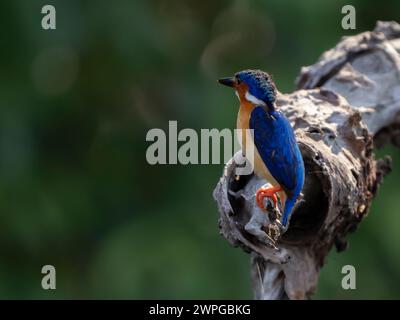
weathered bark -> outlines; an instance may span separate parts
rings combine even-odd
[[[289,229],[278,241],[279,251],[265,245],[262,237],[248,227],[250,220],[258,221],[260,226],[269,222],[267,215],[259,210],[254,201],[254,192],[267,181],[251,176],[234,176],[235,161],[230,160],[213,194],[219,206],[221,234],[234,246],[240,246],[247,252],[251,253],[253,289],[256,299],[308,299],[316,290],[320,268],[333,245],[340,251],[346,248],[346,236],[353,231],[368,212],[373,198],[384,175],[390,171],[391,165],[390,156],[376,161],[373,151],[374,144],[381,145],[389,141],[400,147],[400,25],[394,22],[378,22],[374,31],[343,38],[336,47],[324,53],[314,65],[302,69],[297,81],[297,91],[291,94],[278,95],[277,107],[286,115],[293,125],[306,167],[306,178],[303,190],[304,198],[293,213]]]

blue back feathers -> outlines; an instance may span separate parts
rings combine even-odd
[[[261,158],[271,174],[284,190],[287,196],[282,223],[286,226],[293,208],[302,189],[304,182],[304,163],[292,128],[289,122],[284,115],[277,111],[273,110],[266,111],[263,107],[258,106],[252,111],[250,119],[249,127],[254,130],[254,143]]]
[[[245,83],[246,83],[249,88],[249,93],[259,99],[263,101],[271,108],[273,108],[273,103],[275,102],[276,94],[276,90],[274,82],[269,74],[260,70],[245,70],[239,72],[235,74],[236,79]]]
[[[302,157],[292,128],[289,122],[284,115],[277,111],[267,112],[261,107],[257,107],[252,111],[250,120],[249,127],[254,130],[254,142],[263,161],[272,175],[283,188],[289,197],[293,196],[297,197],[301,191],[304,179],[304,167]]]

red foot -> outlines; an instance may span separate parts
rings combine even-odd
[[[274,205],[276,208],[278,200],[276,194],[277,192],[282,191],[281,187],[275,187],[265,188],[261,187],[256,193],[256,200],[257,204],[261,209],[265,210],[264,202],[264,198],[268,197],[269,198],[274,202]]]

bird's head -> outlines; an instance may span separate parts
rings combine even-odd
[[[273,109],[276,96],[276,88],[271,76],[267,73],[260,70],[245,70],[237,73],[232,77],[219,79],[218,82],[224,85],[234,88],[241,104],[256,106],[264,106],[269,108],[267,109]]]

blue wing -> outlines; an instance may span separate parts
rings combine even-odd
[[[271,174],[284,190],[289,198],[296,197],[300,194],[304,181],[304,165],[302,157],[291,126],[288,120],[280,112],[274,111],[268,113],[260,106],[255,108],[251,113],[249,127],[254,130],[254,143],[261,157]]]

